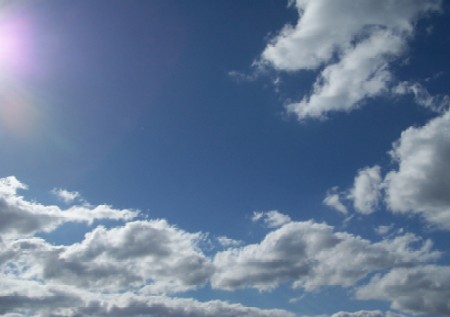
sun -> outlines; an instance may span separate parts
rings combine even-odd
[[[27,33],[26,22],[22,19],[7,18],[3,17],[0,21],[0,70],[2,77],[9,74],[10,76],[17,75],[26,70],[27,64]]]
[[[27,137],[33,135],[33,128],[35,121],[37,112],[35,98],[33,98],[33,90],[30,86],[26,84],[31,74],[30,70],[33,64],[31,58],[31,26],[26,16],[16,14],[7,10],[0,14],[0,133],[6,133],[10,136],[21,137]]]

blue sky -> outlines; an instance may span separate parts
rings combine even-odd
[[[446,1],[379,0],[215,1],[0,1],[0,247],[0,317],[43,316],[322,316],[345,317],[450,316],[450,296],[450,170],[449,23],[450,7]]]

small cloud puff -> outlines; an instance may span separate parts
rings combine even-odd
[[[336,210],[345,215],[349,212],[346,206],[342,203],[340,195],[338,192],[338,187],[334,187],[327,191],[327,192],[326,196],[323,201],[323,204],[331,208]]]
[[[375,211],[381,197],[382,181],[381,172],[381,168],[376,165],[372,167],[366,167],[358,171],[358,173],[354,180],[354,184],[348,196],[349,199],[353,200],[353,204],[356,211],[363,214],[369,214]]]
[[[222,247],[236,247],[242,244],[243,242],[241,241],[232,239],[225,236],[221,236],[217,237],[217,240]]]
[[[52,193],[58,197],[60,199],[66,203],[70,203],[76,200],[81,198],[81,196],[78,192],[74,191],[70,191],[63,189],[54,188],[51,192]]]
[[[254,212],[252,217],[252,221],[255,222],[262,220],[267,227],[270,228],[277,228],[282,226],[292,221],[290,217],[275,210],[271,210],[273,211],[263,212]]]

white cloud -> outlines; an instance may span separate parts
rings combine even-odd
[[[440,10],[441,0],[428,1],[390,0],[360,0],[356,6],[353,0],[334,1],[326,0],[297,0],[295,4],[299,13],[299,20],[295,26],[287,25],[265,48],[257,65],[268,66],[280,71],[293,71],[324,68],[316,81],[311,95],[303,98],[300,102],[288,105],[288,110],[296,114],[300,120],[309,117],[323,118],[331,111],[349,111],[361,105],[363,99],[376,96],[386,91],[392,78],[389,68],[390,61],[402,55],[409,39],[413,34],[416,20],[428,13]]]
[[[390,155],[398,167],[388,172],[383,180],[380,167],[377,165],[360,169],[354,179],[353,187],[348,190],[349,194],[345,198],[352,200],[355,210],[363,214],[369,214],[373,212],[382,200],[393,213],[416,214],[423,218],[428,224],[441,229],[450,230],[450,109],[420,127],[411,127],[402,132],[401,136],[393,145]],[[337,188],[333,188],[327,192],[324,203],[336,209],[346,207],[341,203],[344,193],[338,193]]]
[[[397,268],[382,276],[378,275],[373,278],[368,285],[361,287],[357,292],[358,299],[374,299],[390,301],[392,308],[415,314],[420,314],[450,316],[450,267],[446,266],[427,265],[425,266],[410,268]]]
[[[116,293],[105,294],[85,291],[65,285],[46,285],[33,281],[11,280],[2,276],[0,283],[0,314],[6,313],[9,317],[16,316],[61,317],[74,316],[86,317],[91,316],[136,317],[145,316],[172,317],[211,317],[215,316],[228,317],[242,316],[253,317],[294,317],[294,314],[284,310],[276,309],[262,309],[235,304],[217,300],[213,301],[203,302],[187,298],[172,298],[165,296],[145,296],[127,292],[122,294]]]
[[[387,312],[383,312],[379,310],[375,310],[371,311],[361,310],[363,311],[349,312],[341,311],[333,314],[331,317],[403,317],[405,316],[399,314],[388,311]]]
[[[391,75],[388,68],[390,57],[400,54],[403,48],[404,43],[402,38],[385,31],[378,31],[365,40],[345,52],[341,59],[337,63],[327,66],[321,73],[318,79],[316,80],[312,94],[303,98],[299,103],[294,103],[287,106],[288,111],[297,115],[300,120],[309,117],[324,118],[329,112],[338,111],[350,111],[360,106],[362,100],[376,96],[387,91],[388,85],[391,80]]]
[[[210,262],[197,247],[197,243],[203,236],[199,233],[188,233],[170,225],[163,220],[129,222],[125,226],[109,229],[100,226],[88,233],[83,241],[69,246],[53,246],[40,239],[21,239],[13,241],[9,247],[11,260],[6,267],[17,266],[16,271],[22,272],[20,276],[29,277],[36,277],[40,279],[57,282],[89,289],[112,290],[123,290],[131,287],[140,288],[147,293],[154,294],[172,293],[195,288],[202,285],[208,281],[213,269]]]
[[[263,220],[265,225],[269,228],[276,228],[282,226],[287,223],[291,221],[290,217],[275,210],[271,210],[273,211],[263,212],[254,212],[252,217],[252,221],[256,222],[257,221]]]
[[[393,230],[394,226],[393,224],[392,224],[388,226],[386,225],[381,225],[375,228],[375,232],[379,235],[383,236],[387,234]]]
[[[392,157],[398,164],[398,169],[388,173],[385,178],[386,198],[388,206],[393,212],[402,213],[415,213],[420,215],[432,225],[445,229],[450,230],[450,111],[432,120],[423,127],[410,127],[402,133],[400,139],[395,143],[391,152]]]
[[[450,103],[450,97],[447,95],[438,95],[432,96],[424,86],[419,83],[415,82],[407,82],[405,81],[400,83],[392,89],[392,93],[401,95],[412,94],[416,103],[424,107],[432,110],[438,112],[443,112],[449,109]]]
[[[26,190],[27,186],[19,181],[16,177],[12,176],[8,176],[10,177],[0,178],[0,194],[2,197],[5,196],[12,196],[16,195],[18,189],[19,190]]]
[[[437,258],[439,254],[431,251],[431,241],[426,241],[419,249],[413,249],[411,245],[421,241],[416,236],[409,234],[376,243],[372,243],[359,237],[346,233],[333,231],[333,227],[308,221],[309,222],[291,222],[269,233],[261,243],[248,245],[240,248],[230,249],[217,253],[213,262],[217,269],[211,279],[211,283],[214,288],[233,290],[239,288],[250,287],[262,290],[269,290],[274,288],[283,281],[292,281],[294,287],[301,287],[310,290],[327,285],[335,285],[350,286],[371,272],[399,265],[411,264]]]
[[[60,199],[66,203],[70,203],[74,201],[76,199],[81,197],[79,193],[74,191],[68,191],[64,189],[60,189],[54,188],[51,192],[57,196]]]
[[[353,286],[368,274],[399,267],[410,267],[437,259],[441,253],[432,250],[432,242],[422,240],[411,233],[374,243],[346,232],[335,232],[333,227],[311,221],[297,223],[278,211],[254,213],[253,220],[264,222],[267,227],[273,228],[260,243],[237,247],[236,241],[221,236],[217,240],[229,245],[228,250],[217,252],[212,260],[204,254],[200,247],[208,235],[201,233],[190,233],[171,225],[166,220],[152,220],[130,221],[121,226],[110,228],[99,226],[87,233],[82,241],[69,245],[53,245],[41,238],[31,236],[38,231],[48,230],[66,221],[92,221],[92,214],[100,220],[115,214],[129,215],[106,206],[74,206],[66,210],[29,201],[17,195],[17,190],[27,188],[15,178],[0,179],[0,196],[6,208],[0,208],[1,213],[11,218],[6,218],[14,234],[0,235],[0,315],[52,317],[61,316],[138,316],[146,315],[171,316],[210,316],[293,317],[292,313],[282,310],[262,309],[219,301],[200,302],[193,299],[172,298],[165,295],[197,289],[211,282],[212,288],[230,290],[246,287],[268,290],[276,287],[284,281],[291,282],[294,288],[303,288],[309,292],[328,285]],[[376,312],[363,312],[351,313],[339,312],[335,317],[384,317]],[[25,214],[30,218],[19,221],[9,214],[10,210]],[[55,215],[68,214],[67,218],[50,223]],[[46,220],[45,224],[38,221],[41,216]]]
[[[17,190],[22,189],[27,189],[26,185],[22,183],[13,176],[0,179],[0,216],[2,220],[0,223],[0,233],[9,235],[14,234],[26,235],[31,235],[36,232],[50,232],[62,224],[69,222],[82,222],[91,223],[95,220],[107,219],[120,220],[129,220],[137,216],[136,211],[126,209],[118,210],[106,205],[91,206],[83,205],[75,205],[64,211],[57,206],[49,206],[26,200],[25,198],[17,194]]]
[[[381,192],[382,182],[381,171],[379,166],[374,166],[372,167],[367,167],[360,170],[355,178],[353,187],[350,191],[348,198],[352,200],[355,210],[359,212],[364,214],[368,214],[372,213],[378,204],[381,197]]]
[[[242,244],[242,241],[232,239],[225,236],[221,236],[217,237],[217,239],[218,243],[219,242],[221,246],[226,247],[234,247],[238,246]]]
[[[323,203],[327,206],[332,208],[344,214],[347,214],[348,212],[347,208],[341,201],[339,193],[337,192],[338,188],[336,187],[331,188],[333,189],[328,190],[326,196],[323,201]]]

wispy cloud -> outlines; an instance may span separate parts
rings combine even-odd
[[[447,95],[431,95],[427,89],[421,84],[417,82],[407,82],[405,81],[398,84],[392,88],[392,93],[400,95],[407,95],[409,94],[413,96],[414,100],[417,104],[434,111],[442,113],[448,110],[450,106],[450,97]]]

